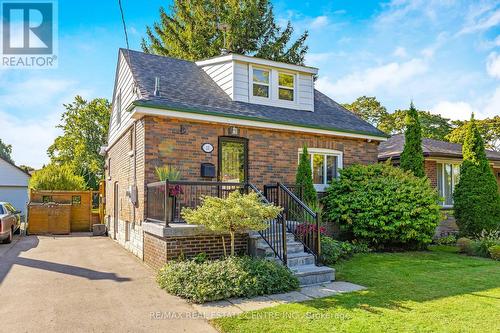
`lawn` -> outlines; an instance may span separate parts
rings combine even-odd
[[[239,316],[218,319],[211,322],[222,332],[500,332],[500,264],[492,260],[455,254],[451,248],[436,247],[432,252],[382,253],[358,255],[350,260],[337,265],[337,279],[360,284],[369,288],[368,290],[335,296],[302,303],[282,305],[268,309],[246,313]]]

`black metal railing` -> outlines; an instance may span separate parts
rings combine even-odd
[[[281,260],[286,267],[287,265],[287,237],[286,222],[283,215],[281,213],[274,219],[266,221],[268,227],[265,229],[258,232],[273,251],[275,256]],[[250,184],[246,184],[247,193],[252,191],[258,194],[261,199],[264,203],[270,204],[270,203],[260,190],[259,191],[255,185],[248,183]]]
[[[302,201],[303,199],[303,188],[301,185],[291,184],[282,184],[285,186],[293,193],[294,193],[296,197]],[[267,198],[274,198],[276,197],[276,193],[278,189],[278,185],[276,184],[267,184],[269,185],[264,185],[264,196]]]
[[[183,208],[195,208],[199,206],[204,196],[208,196],[224,198],[230,193],[236,190],[245,191],[245,184],[241,183],[212,182],[196,181],[163,181],[147,185],[148,192],[147,197],[147,219],[156,222],[163,222],[168,226],[169,223],[184,223],[181,214]]]
[[[267,185],[266,198],[276,205],[283,207],[283,214],[287,229],[290,232],[294,235],[296,240],[300,241],[304,246],[306,251],[314,255],[316,264],[319,264],[321,253],[321,214],[316,213],[304,203],[299,198],[291,189],[280,183],[274,185]]]

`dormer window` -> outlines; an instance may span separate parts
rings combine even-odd
[[[260,97],[269,98],[270,86],[270,73],[268,70],[258,69],[253,69],[253,96]]]
[[[294,100],[294,75],[279,72],[278,85],[278,95],[279,99],[283,100],[292,101]]]

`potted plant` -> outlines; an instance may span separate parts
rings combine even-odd
[[[178,196],[184,193],[182,187],[178,184],[173,186],[169,187],[168,192],[166,196],[166,201],[167,207],[170,207],[167,212],[168,216],[166,217],[168,222],[173,221],[176,206],[177,196]],[[156,174],[160,181],[175,181],[180,180],[181,176],[181,172],[175,167],[170,165],[166,165],[161,167],[156,167],[155,170]]]

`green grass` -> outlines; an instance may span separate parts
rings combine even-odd
[[[367,286],[368,290],[335,296],[302,303],[288,304],[243,314],[239,316],[218,319],[211,322],[222,332],[496,332],[500,332],[500,321],[497,316],[500,312],[500,263],[488,259],[465,256],[450,252],[451,248],[434,247],[431,252],[381,253],[357,255],[352,259],[337,265],[337,280],[347,281]]]

